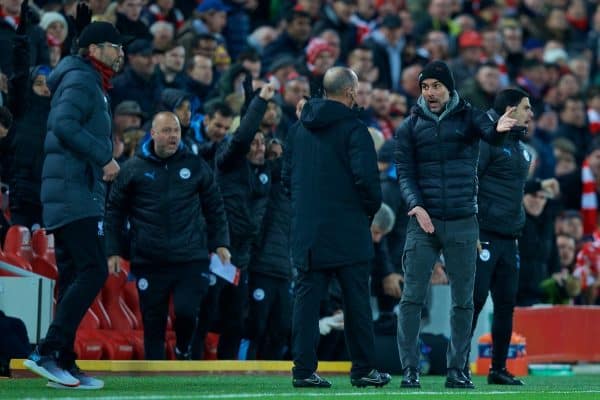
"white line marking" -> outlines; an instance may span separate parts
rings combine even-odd
[[[327,390],[311,389],[307,389],[311,392],[304,390],[298,390],[297,392],[279,393],[247,393],[180,395],[164,396],[166,395],[141,395],[111,396],[85,397],[86,400],[158,400],[181,399],[208,399],[206,400],[231,399],[274,398],[299,397],[321,397],[325,396],[332,397],[379,396],[383,395],[388,396],[400,396],[404,397],[413,396],[452,395],[460,394],[495,395],[512,395],[519,394],[526,395],[533,392],[521,391],[475,391],[469,390],[427,391],[396,391],[392,392],[376,389],[372,391],[336,392],[331,392]],[[584,394],[600,394],[600,390],[577,390],[575,391],[551,391],[535,392],[538,394],[563,394],[567,395]],[[63,400],[80,400],[82,397],[51,397]],[[23,400],[36,400],[40,398],[24,398]]]

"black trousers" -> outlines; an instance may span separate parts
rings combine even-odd
[[[147,267],[132,265],[132,272],[136,277],[144,328],[144,342],[145,360],[165,360],[165,337],[170,295],[173,296],[175,319],[172,324],[176,335],[176,347],[182,354],[189,353],[191,345],[191,339],[196,326],[199,308],[202,300],[207,291],[209,279],[207,262],[200,262],[192,265],[166,265]]]
[[[369,289],[369,283],[370,267],[369,263],[356,264],[327,269],[310,269],[306,271],[300,271],[296,281],[292,331],[292,351],[294,364],[293,373],[294,378],[305,379],[318,369],[317,349],[320,335],[318,326],[320,305],[321,301],[327,292],[330,278],[335,275],[338,280],[342,290],[344,301],[343,309],[345,325],[344,329],[345,337],[352,365],[351,372],[351,377],[361,377],[369,373],[375,364],[375,352]]]
[[[86,218],[68,224],[53,231],[55,242],[55,251],[59,276],[57,281],[58,293],[55,315],[44,340],[40,344],[39,350],[42,356],[58,350],[59,360],[63,368],[69,368],[76,358],[73,348],[76,332],[83,317],[105,283],[108,274],[107,263],[104,247],[104,235],[100,219],[96,218]]]
[[[250,342],[247,359],[281,360],[283,356],[283,350],[291,330],[291,314],[292,306],[291,302],[290,283],[289,279],[278,278],[258,273],[250,272],[249,277],[249,293],[250,293],[248,318],[246,324],[246,334]]]
[[[517,240],[499,236],[490,232],[480,231],[480,239],[483,249],[477,260],[474,291],[474,311],[472,327],[474,333],[478,317],[490,291],[494,306],[492,329],[493,350],[492,355],[492,369],[505,369],[512,331],[513,312],[516,301],[516,296],[518,288],[519,266],[519,256]]]
[[[215,331],[220,333],[219,342],[217,353],[218,359],[225,360],[234,360],[238,358],[240,342],[245,333],[245,323],[248,313],[248,272],[246,268],[241,271],[239,284],[236,286],[220,278],[215,278],[215,283],[209,287],[208,293],[201,306],[197,330],[194,335],[192,349],[192,359],[201,359],[203,354],[204,339],[209,331]]]

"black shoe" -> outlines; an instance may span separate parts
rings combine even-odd
[[[387,373],[381,373],[374,369],[369,372],[370,373],[365,376],[358,378],[351,378],[351,385],[359,387],[365,387],[369,386],[382,387],[389,383],[391,380],[391,376]]]
[[[330,388],[332,384],[315,373],[314,373],[309,377],[304,379],[294,378],[293,381],[293,387],[300,388]]]
[[[462,370],[463,374],[468,380],[472,380],[472,374],[469,366],[468,365]]]
[[[449,369],[447,373],[447,378],[445,384],[445,388],[469,389],[474,389],[475,387],[471,380],[465,376],[464,376],[463,372],[459,369]]]
[[[183,353],[176,347],[175,348],[175,355],[177,360],[187,361],[188,360],[192,360],[191,353],[191,351],[190,351]]]
[[[506,368],[496,370],[490,369],[487,380],[488,384],[509,385],[524,385],[523,381],[514,377]]]
[[[9,360],[0,359],[0,378],[9,378],[11,377],[10,364]]]
[[[406,367],[403,372],[403,378],[401,382],[401,388],[421,388],[420,381],[419,372],[417,368],[411,367]]]

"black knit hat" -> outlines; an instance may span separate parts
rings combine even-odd
[[[431,62],[425,66],[423,70],[419,76],[419,84],[420,86],[425,79],[435,79],[439,81],[451,92],[453,92],[455,88],[455,84],[453,76],[451,72],[446,63],[442,61],[437,60]]]

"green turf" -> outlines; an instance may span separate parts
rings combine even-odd
[[[290,399],[303,398],[334,399],[353,399],[359,397],[366,400],[377,399],[454,399],[458,400],[499,399],[520,399],[542,400],[565,399],[600,399],[600,376],[549,377],[526,377],[526,386],[518,387],[488,386],[483,378],[475,377],[476,390],[447,390],[443,388],[444,377],[423,377],[421,390],[399,390],[400,377],[395,377],[387,387],[379,389],[374,388],[358,389],[351,387],[347,376],[329,376],[334,386],[330,389],[317,390],[313,389],[292,389],[289,376],[262,375],[220,375],[180,376],[146,376],[142,377],[116,376],[105,376],[106,388],[95,391],[71,390],[59,390],[46,388],[43,379],[22,379],[0,380],[0,400],[25,399],[92,398],[108,400],[119,399],[129,400],[182,399],[266,399]]]

